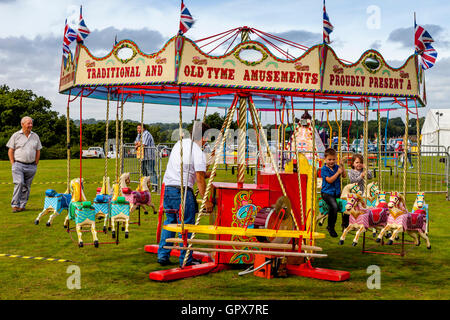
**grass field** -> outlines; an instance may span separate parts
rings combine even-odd
[[[404,258],[388,255],[361,254],[361,240],[358,247],[352,247],[350,237],[342,247],[337,244],[338,240],[328,237],[318,243],[329,257],[313,261],[313,266],[348,271],[352,274],[349,281],[337,283],[292,276],[269,280],[256,277],[252,275],[240,276],[237,269],[166,283],[154,282],[148,279],[148,272],[162,269],[156,261],[156,256],[144,252],[144,245],[155,243],[157,215],[142,215],[142,226],[130,225],[130,239],[122,239],[119,245],[102,245],[98,248],[89,245],[79,249],[62,226],[66,214],[56,217],[51,228],[45,226],[48,216],[44,217],[38,227],[32,223],[42,209],[45,189],[52,188],[64,193],[65,184],[53,182],[66,182],[66,162],[62,160],[46,160],[40,162],[33,184],[27,210],[19,213],[11,213],[10,203],[13,187],[9,161],[0,161],[0,216],[3,226],[0,235],[0,254],[10,254],[68,259],[74,262],[68,263],[0,257],[0,299],[134,299],[138,300],[151,299],[214,299],[276,300],[283,299],[303,300],[308,299],[353,299],[357,300],[384,299],[450,299],[450,289],[447,285],[450,274],[450,218],[450,202],[446,202],[444,194],[426,194],[426,200],[430,208],[430,236],[432,249],[428,251],[423,243],[420,247],[407,247],[408,253]],[[92,200],[102,178],[104,161],[95,159],[83,160],[83,175],[87,181],[85,195]],[[375,264],[381,268],[381,289],[370,290],[367,286],[367,267]],[[81,290],[71,290],[67,288],[67,280],[70,275],[66,269],[71,265],[79,266],[81,273]],[[236,177],[222,170],[218,176],[217,181],[233,181]],[[73,178],[79,173],[78,160],[72,160]],[[110,241],[110,235],[99,234],[99,241]],[[83,236],[86,242],[91,242],[91,235],[87,232]],[[159,195],[153,194],[154,203],[159,206]],[[113,176],[113,160],[111,160],[109,175]],[[408,206],[412,207],[413,195],[408,197]],[[382,249],[388,251],[400,249],[394,246]],[[319,227],[319,232],[325,232],[325,227]]]

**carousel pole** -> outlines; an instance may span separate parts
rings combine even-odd
[[[245,175],[246,163],[245,159],[246,153],[246,138],[247,112],[247,108],[248,98],[243,96],[239,97],[238,118],[239,127],[238,138],[238,150],[237,159],[238,163],[237,172],[237,179],[238,187],[242,189],[245,179]],[[246,42],[250,40],[249,35],[249,29],[245,28],[241,30],[241,43]]]
[[[66,193],[70,193],[70,173],[71,175],[70,166],[71,153],[70,138],[70,111],[69,106],[70,102],[71,90],[69,90],[68,100],[67,105],[66,128],[66,132],[67,152],[67,189]]]

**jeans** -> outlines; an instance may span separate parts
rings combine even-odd
[[[23,164],[18,162],[14,162],[12,166],[12,174],[14,186],[13,196],[11,202],[11,207],[16,207],[25,208],[26,205],[29,198],[30,190],[32,181],[35,175],[37,168],[37,164]]]
[[[170,213],[166,212],[166,220],[164,221],[164,225],[182,223],[179,219],[178,211],[180,207],[180,189],[168,186],[166,186],[165,189],[163,206],[165,211],[172,209],[175,209],[177,213]],[[195,215],[198,210],[198,205],[192,190],[188,189],[186,196],[185,210],[184,215],[184,224],[195,224]],[[158,260],[168,260],[170,255],[171,249],[166,249],[162,246],[173,246],[173,243],[167,243],[166,239],[175,237],[175,232],[173,232],[162,229],[158,252]],[[182,266],[186,252],[186,250],[181,250],[179,260],[180,266]],[[186,265],[190,265],[192,262],[192,251],[191,251],[186,263]],[[188,233],[188,238],[191,238],[191,233]],[[179,236],[181,238],[181,232]]]
[[[155,168],[156,161],[153,159],[145,159],[147,160],[142,160],[142,172],[143,176],[147,176],[151,177],[151,182],[153,185],[157,185],[157,177],[156,173]]]
[[[334,230],[337,218],[338,207],[336,199],[340,197],[340,195],[335,196],[325,193],[321,193],[322,198],[326,203],[327,204],[329,209],[328,214],[328,228]]]

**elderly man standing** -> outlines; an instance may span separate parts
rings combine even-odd
[[[40,150],[43,148],[38,135],[31,131],[33,124],[33,119],[27,116],[22,118],[21,123],[22,129],[14,133],[9,140],[6,146],[9,148],[8,155],[12,168],[12,173],[14,188],[11,204],[12,208],[12,212],[17,212],[24,211],[29,197],[31,184],[37,169],[37,165],[40,158]]]

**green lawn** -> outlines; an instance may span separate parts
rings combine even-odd
[[[49,228],[44,225],[48,217],[43,218],[37,227],[33,222],[38,213],[42,210],[45,189],[52,188],[62,193],[65,189],[65,184],[54,184],[66,181],[66,162],[62,160],[46,160],[40,162],[37,175],[34,180],[26,212],[11,213],[10,202],[13,188],[9,162],[0,161],[0,190],[2,194],[0,216],[4,224],[0,237],[0,254],[10,254],[68,259],[75,262],[67,263],[0,257],[0,282],[2,286],[0,299],[208,299],[302,299],[450,299],[450,289],[446,284],[450,276],[450,225],[448,217],[450,207],[444,194],[426,195],[426,200],[430,207],[430,237],[433,249],[427,250],[425,246],[415,247],[408,246],[407,257],[385,255],[361,254],[361,241],[358,247],[351,247],[351,235],[344,246],[339,246],[336,239],[327,238],[318,243],[329,256],[324,259],[318,259],[313,262],[314,266],[333,269],[351,271],[351,280],[337,283],[292,276],[269,280],[248,275],[239,277],[237,269],[166,283],[153,282],[147,278],[149,272],[161,269],[155,255],[144,252],[144,245],[155,243],[157,215],[142,216],[142,226],[130,225],[130,239],[122,239],[119,245],[100,245],[99,249],[89,245],[79,249],[62,226],[65,213],[54,220],[54,225]],[[104,170],[104,161],[95,159],[83,160],[83,175],[87,181],[85,193],[89,199],[93,199],[96,189],[100,184]],[[68,278],[67,267],[73,264],[81,269],[81,290],[68,290],[66,283]],[[369,290],[366,284],[368,278],[367,267],[375,264],[381,268],[381,289]],[[217,181],[232,181],[236,178],[228,171],[220,171]],[[78,160],[72,160],[72,177],[79,173]],[[111,241],[110,235],[99,234],[99,241]],[[109,176],[114,176],[114,161],[110,159]],[[159,195],[153,194],[153,200],[158,208]],[[86,232],[83,237],[87,243],[93,238]],[[408,197],[408,206],[412,205],[413,195]],[[399,247],[382,248],[390,252]],[[325,232],[325,227],[319,227],[319,232]],[[253,177],[247,177],[248,181],[252,181]]]

